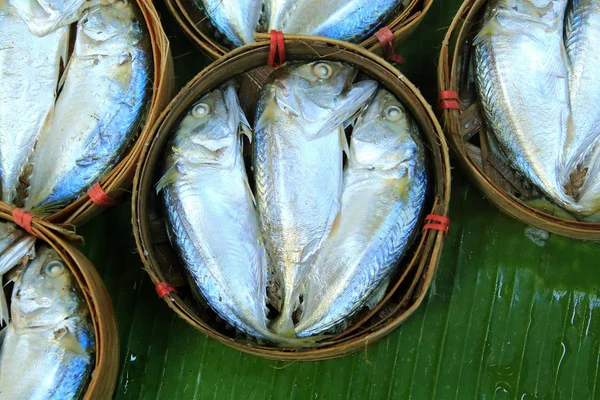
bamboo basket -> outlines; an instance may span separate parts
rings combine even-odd
[[[204,12],[197,7],[194,0],[164,0],[172,15],[191,40],[212,60],[218,59],[233,49],[230,45],[220,42],[215,37],[216,30],[210,22]],[[407,39],[416,29],[432,5],[433,0],[410,0],[408,5],[389,19],[387,25],[394,34],[394,44],[396,45]],[[372,51],[381,56],[385,51],[375,36],[371,36],[358,45]]]
[[[140,154],[150,139],[152,126],[158,118],[161,112],[170,101],[173,82],[172,62],[168,40],[163,30],[159,16],[151,0],[136,0],[139,9],[145,20],[151,43],[154,65],[152,94],[151,103],[142,128],[136,140],[124,158],[100,181],[100,185],[108,196],[113,199],[117,199],[125,192],[129,190]],[[87,193],[59,212],[47,218],[50,222],[61,223],[67,223],[71,225],[81,225],[103,209],[94,204]]]
[[[83,294],[90,312],[94,327],[96,348],[95,363],[84,399],[88,400],[111,399],[116,384],[119,367],[119,340],[115,315],[110,297],[102,280],[95,268],[87,258],[73,246],[64,240],[64,237],[57,227],[42,220],[32,223],[33,230],[41,241],[47,244],[57,251],[75,278]],[[0,207],[0,223],[14,222],[12,215],[6,207]]]
[[[506,214],[524,223],[552,233],[574,238],[588,240],[600,240],[600,224],[574,221],[555,216],[525,204],[523,200],[533,193],[533,189],[509,166],[492,153],[488,137],[489,131],[486,126],[480,109],[479,102],[474,83],[470,81],[469,71],[472,60],[472,42],[479,28],[487,0],[466,0],[459,9],[446,35],[442,46],[438,68],[438,79],[439,91],[454,91],[459,94],[462,112],[452,109],[442,111],[442,120],[446,136],[460,163],[470,177],[493,205]]]
[[[133,208],[132,220],[137,246],[146,270],[155,284],[166,282],[176,287],[179,294],[169,294],[163,298],[177,314],[195,328],[225,344],[242,351],[269,359],[310,361],[339,357],[365,348],[384,336],[403,322],[423,301],[437,267],[445,235],[437,230],[419,234],[393,280],[385,298],[374,311],[356,316],[354,325],[331,340],[329,344],[306,349],[289,349],[268,347],[235,339],[232,331],[226,329],[211,310],[198,308],[183,273],[183,268],[168,240],[160,199],[155,193],[155,184],[162,173],[161,166],[166,144],[182,116],[197,99],[206,92],[232,80],[240,85],[240,101],[247,115],[254,115],[251,111],[258,100],[258,92],[271,70],[266,66],[270,47],[269,42],[259,42],[233,51],[212,64],[187,84],[166,109],[157,125],[153,140],[143,154],[134,179]],[[308,62],[321,59],[346,62],[357,66],[365,73],[385,86],[403,102],[419,124],[429,152],[430,164],[430,191],[424,214],[447,215],[450,189],[450,170],[446,144],[434,113],[416,88],[394,67],[372,53],[360,47],[343,42],[322,38],[289,35],[284,42],[288,61]]]

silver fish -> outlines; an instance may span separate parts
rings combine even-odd
[[[569,106],[569,97],[567,63],[563,39],[563,23],[567,0],[494,0],[489,3],[485,24],[475,41],[476,82],[487,124],[495,134],[507,157],[518,171],[557,204],[564,207],[574,202],[563,190],[561,175],[565,139],[572,134],[574,128]]]
[[[56,30],[69,25],[77,21],[81,16],[84,10],[102,4],[109,4],[111,0],[7,0],[10,5],[13,6],[16,12],[27,25],[31,33],[39,37],[44,36]]]
[[[35,254],[35,237],[27,234],[23,231],[19,229],[13,224],[6,222],[0,222],[0,288],[3,288],[2,280],[4,275],[27,257],[32,258]],[[0,290],[0,325],[8,321],[9,316],[8,307],[3,290]]]
[[[399,0],[313,0],[267,0],[267,4],[272,3],[272,5],[266,7],[268,17],[271,24],[268,29],[282,30],[284,33],[323,36],[346,41],[360,42],[366,37],[372,34],[375,29],[395,10],[403,3]]]
[[[594,145],[600,139],[600,112],[597,105],[600,94],[600,55],[596,49],[597,44],[600,43],[600,2],[596,0],[573,0],[568,10],[565,31],[565,42],[567,54],[569,58],[569,84],[571,111],[575,128],[566,138],[563,177],[564,181],[568,181],[570,175],[582,161],[586,154],[590,152]]]
[[[69,40],[68,27],[61,28],[41,38],[37,37],[28,31],[26,24],[22,21],[11,6],[4,0],[0,0],[0,137],[0,168],[2,201],[11,204],[15,202],[19,180],[33,152],[35,142],[40,132],[50,121],[55,100],[61,64],[61,59],[66,62]]]
[[[325,332],[338,325],[369,302],[372,296],[380,300],[382,296],[377,290],[388,283],[388,279],[403,256],[414,235],[416,226],[422,213],[427,187],[424,146],[418,136],[418,128],[399,101],[387,90],[379,90],[377,96],[358,120],[352,133],[349,160],[344,175],[341,211],[337,222],[309,272],[308,284],[302,307],[303,313],[295,329],[299,337],[310,336]]]
[[[151,95],[151,57],[145,30],[140,24],[134,5],[123,0],[119,0],[110,6],[101,6],[88,10],[78,25],[74,52],[65,71],[66,78],[56,104],[53,120],[40,135],[32,161],[33,167],[25,207],[39,214],[49,214],[76,199],[107,173],[122,157],[127,147],[136,136],[136,130],[147,108]]]
[[[351,85],[358,71],[351,66],[336,62],[317,61],[309,64],[279,69],[263,89],[259,103],[255,133],[254,156],[253,162],[256,185],[257,201],[263,235],[273,269],[282,289],[283,302],[280,316],[272,329],[282,336],[294,337],[292,316],[298,304],[298,298],[293,297],[294,292],[303,279],[303,271],[311,262],[327,236],[339,211],[342,182],[342,150],[347,146],[342,124],[354,115],[374,93],[378,84],[373,81],[365,81]]]
[[[168,229],[172,243],[181,256],[193,286],[221,318],[240,330],[259,339],[273,339],[267,328],[266,307],[266,257],[260,234],[257,216],[248,182],[241,150],[240,130],[249,135],[249,125],[240,107],[235,89],[229,86],[224,94],[218,89],[203,96],[183,119],[168,149],[165,174],[157,186],[159,191],[163,189]]]
[[[19,276],[13,289],[11,305],[12,321],[1,333],[2,338],[0,346],[0,398],[37,400],[48,399],[77,399],[83,393],[93,369],[95,348],[94,330],[86,303],[72,275],[60,257],[53,249],[44,246],[39,249],[37,256]]]
[[[234,45],[239,46],[254,42],[254,34],[258,26],[262,8],[262,0],[201,0],[202,7],[213,25],[231,41]]]

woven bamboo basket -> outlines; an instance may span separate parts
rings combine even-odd
[[[240,86],[240,101],[247,115],[252,117],[259,91],[271,70],[266,66],[270,47],[269,42],[259,42],[233,51],[211,65],[187,84],[166,109],[157,125],[154,137],[150,145],[144,152],[136,173],[133,197],[133,217],[134,233],[139,251],[146,269],[155,285],[168,282],[177,288],[178,294],[171,293],[163,298],[177,314],[195,328],[229,346],[262,357],[279,360],[317,360],[338,357],[357,351],[378,340],[402,323],[421,303],[429,287],[440,257],[445,234],[438,231],[427,231],[419,234],[393,280],[385,298],[376,309],[368,313],[358,315],[352,327],[328,341],[327,345],[316,345],[312,348],[300,349],[273,348],[237,340],[232,329],[227,330],[210,309],[198,306],[183,275],[183,268],[168,240],[161,202],[155,191],[155,185],[162,172],[161,167],[166,145],[181,118],[201,95],[231,80]],[[287,60],[308,62],[323,59],[346,62],[358,66],[361,71],[382,84],[403,102],[419,124],[429,152],[430,164],[430,191],[424,214],[447,215],[450,186],[450,174],[447,147],[434,114],[417,89],[394,67],[372,53],[358,46],[328,39],[302,36],[288,36],[285,41]]]
[[[512,168],[497,157],[490,151],[489,132],[482,115],[476,90],[469,73],[473,55],[473,39],[481,26],[482,16],[487,0],[466,0],[459,9],[446,35],[442,46],[438,68],[438,83],[440,93],[446,91],[456,91],[459,95],[462,112],[455,109],[447,109],[443,111],[442,118],[445,134],[461,165],[490,202],[501,211],[522,222],[552,233],[585,240],[600,240],[600,224],[575,221],[556,216],[527,204],[523,201],[533,194],[533,189]]]
[[[88,400],[111,399],[115,387],[119,368],[119,340],[115,315],[109,295],[101,278],[92,264],[83,254],[65,240],[63,235],[59,228],[43,220],[37,220],[31,225],[38,239],[56,250],[74,276],[85,298],[94,325],[96,349],[95,364],[84,398]],[[0,223],[14,222],[9,208],[0,206]]]
[[[173,83],[172,61],[168,41],[161,24],[159,16],[151,0],[136,0],[139,9],[145,20],[151,43],[154,65],[152,94],[151,103],[143,125],[135,142],[126,155],[99,183],[104,192],[112,199],[117,199],[125,192],[129,190],[140,154],[149,141],[152,126],[170,100]],[[59,212],[47,218],[50,221],[78,225],[82,224],[101,211],[102,209],[91,200],[88,194],[85,194]]]
[[[232,46],[221,42],[215,38],[216,31],[202,10],[196,5],[195,0],[164,0],[170,12],[190,39],[212,60],[216,60],[232,50]],[[394,44],[399,44],[413,33],[432,5],[433,0],[410,0],[406,7],[389,19],[387,25],[394,34]],[[379,55],[384,55],[384,50],[376,37],[372,36],[358,45],[372,51]]]

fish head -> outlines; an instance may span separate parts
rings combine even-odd
[[[415,137],[416,127],[411,117],[402,104],[393,94],[381,88],[376,95],[356,121],[351,140],[349,160],[352,166],[370,169],[389,170],[396,167],[414,154],[419,139]]]
[[[79,20],[77,30],[77,37],[75,53],[83,57],[93,55],[116,55],[125,53],[142,39],[142,33],[131,0],[115,0],[112,4],[98,6],[88,9]]]
[[[269,90],[274,93],[279,110],[291,116],[296,120],[308,137],[317,137],[324,133],[329,133],[348,119],[371,97],[377,85],[373,80],[352,84],[359,70],[350,65],[332,61],[316,61],[310,63],[283,68],[277,71]],[[264,121],[259,121],[257,128]]]
[[[233,86],[229,86],[224,92],[219,89],[211,91],[200,98],[191,108],[180,123],[173,145],[175,152],[188,163],[193,165],[208,164],[218,164],[223,166],[233,162],[238,152],[240,140],[240,132],[250,135],[250,128],[239,103],[236,92]]]
[[[78,293],[74,286],[73,277],[64,261],[54,249],[43,245],[38,251],[36,256],[21,273],[17,279],[14,286],[11,305],[12,319],[17,327],[37,328],[54,326],[75,313],[80,306]]]

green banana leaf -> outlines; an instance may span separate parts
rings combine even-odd
[[[130,207],[128,203],[108,211],[79,231],[87,238],[84,251],[101,272],[114,302],[121,338],[121,368],[115,399],[523,399],[600,399],[598,380],[600,357],[600,245],[541,233],[505,216],[490,206],[458,170],[454,170],[451,207],[452,229],[430,294],[420,309],[392,334],[363,352],[340,359],[310,363],[288,363],[263,360],[231,349],[197,332],[176,316],[157,296],[136,252],[130,224]],[[445,31],[460,3],[456,0],[436,0],[430,12],[412,39],[399,50],[408,62],[400,68],[422,91],[429,101],[435,101],[437,56]],[[179,84],[184,83],[208,62],[185,38],[160,2],[158,6],[173,45]]]

